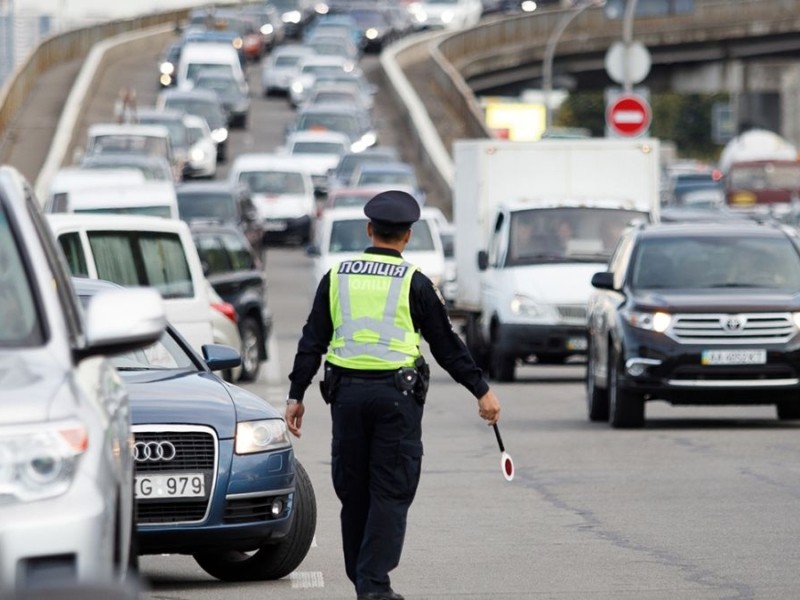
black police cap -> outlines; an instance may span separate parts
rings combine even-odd
[[[419,203],[411,194],[400,190],[388,190],[377,194],[364,205],[364,213],[370,220],[381,224],[397,226],[410,226],[419,219],[421,213]]]

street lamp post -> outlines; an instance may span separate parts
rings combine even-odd
[[[631,94],[633,85],[632,81],[630,51],[631,45],[633,41],[633,23],[636,7],[638,0],[627,0],[626,2],[623,25],[623,42],[625,50],[623,57],[623,71],[624,75],[623,80],[623,88],[625,94]]]
[[[550,130],[552,123],[551,99],[553,80],[553,63],[556,47],[559,40],[565,30],[572,21],[587,8],[603,6],[607,0],[574,0],[572,8],[568,13],[564,14],[552,32],[546,44],[543,61],[542,72],[542,87],[545,112],[545,131]]]

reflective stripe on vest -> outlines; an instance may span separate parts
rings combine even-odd
[[[369,254],[358,259],[340,262],[331,270],[330,305],[334,331],[326,360],[338,366],[359,370],[386,370],[413,365],[414,361],[420,354],[419,346],[420,336],[414,329],[411,318],[409,300],[411,279],[416,268],[400,258]]]

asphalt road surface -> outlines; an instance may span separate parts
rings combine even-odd
[[[500,425],[506,448],[516,462],[516,480],[506,483],[500,469],[500,455],[493,432],[478,418],[476,401],[435,366],[423,427],[425,451],[421,484],[411,512],[402,563],[392,576],[394,588],[410,600],[439,599],[551,598],[560,600],[789,599],[800,598],[800,424],[778,423],[773,407],[678,408],[659,403],[648,404],[646,428],[623,432],[587,421],[583,388],[584,364],[554,367],[520,367],[518,381],[494,386],[503,404]],[[342,568],[337,502],[330,481],[330,417],[314,385],[309,391],[302,438],[295,442],[296,453],[312,479],[319,507],[315,542],[299,570],[281,581],[237,584],[222,583],[205,574],[189,556],[151,556],[142,558],[143,597],[150,599],[347,599],[355,596]],[[311,261],[300,248],[270,248],[268,252],[269,301],[276,318],[270,356],[258,382],[246,386],[278,407],[283,407],[293,355],[311,300]],[[292,112],[283,98],[261,98],[257,69],[251,69],[253,111],[248,130],[232,132],[233,153],[270,150],[279,145]],[[128,65],[108,75],[136,85],[141,105],[155,98],[155,48],[152,56],[130,57]],[[392,108],[379,97],[377,116],[382,143],[402,146],[402,132],[395,132]],[[373,58],[364,67],[374,73]]]

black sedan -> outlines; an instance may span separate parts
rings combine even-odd
[[[204,345],[201,359],[171,326],[157,343],[149,348],[120,355],[113,360],[129,391],[134,439],[135,493],[140,554],[180,553],[193,555],[200,566],[212,576],[228,581],[280,579],[295,570],[304,559],[312,543],[316,525],[316,501],[310,478],[294,454],[286,426],[278,411],[258,396],[224,382],[213,371],[233,368],[240,360],[236,349],[218,345]],[[93,294],[114,285],[96,280],[74,279],[75,290],[85,305]]]
[[[268,342],[272,327],[272,314],[268,307],[266,292],[267,288],[266,277],[259,258],[241,232],[233,226],[207,223],[191,223],[192,235],[203,265],[207,279],[220,297],[235,307],[242,344],[241,352],[242,358],[240,381],[252,381],[258,378],[261,362],[268,359]]]
[[[673,404],[773,404],[780,419],[800,419],[800,240],[797,231],[777,225],[730,221],[725,223],[708,223],[643,225],[629,229],[620,240],[607,272],[595,273],[591,283],[596,289],[588,305],[589,339],[587,377],[588,414],[591,421],[608,420],[613,427],[641,427],[644,423],[646,401],[663,399]]]

